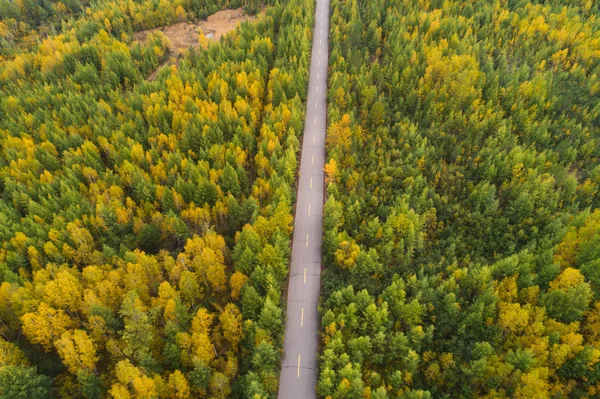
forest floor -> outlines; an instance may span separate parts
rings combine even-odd
[[[228,9],[219,11],[203,20],[192,22],[180,22],[176,24],[140,31],[133,34],[134,41],[144,42],[150,33],[160,31],[171,41],[170,52],[177,57],[185,50],[191,46],[196,48],[199,47],[199,33],[200,31],[209,39],[217,41],[223,36],[236,28],[239,22],[256,20],[256,16],[246,15],[242,7],[237,9]],[[152,81],[163,66],[177,62],[171,60],[166,62],[154,71],[147,79]]]

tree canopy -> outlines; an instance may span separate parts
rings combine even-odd
[[[598,225],[599,87],[598,4],[588,1],[513,1],[331,0],[328,155],[325,171],[328,181],[324,218],[324,266],[319,394],[323,398],[548,398],[597,396],[600,388],[600,347],[596,330],[599,314],[597,233]]]
[[[89,3],[0,2],[1,28],[21,26],[24,37],[3,37],[0,70],[0,366],[0,398],[190,398],[275,397],[283,330],[282,293],[287,274],[299,136],[302,132],[314,5],[306,0],[259,3],[255,1],[211,1],[139,2],[111,0]],[[219,41],[188,49],[177,65],[163,66],[152,81],[146,78],[168,58],[169,40],[159,31],[142,43],[132,40],[134,31],[202,17],[225,7],[243,7],[254,13],[259,5],[266,8],[254,22],[246,22]],[[36,37],[31,44],[24,35]]]

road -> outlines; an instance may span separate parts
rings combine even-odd
[[[316,398],[318,333],[320,321],[317,308],[320,291],[322,220],[324,180],[325,142],[327,106],[326,98],[327,86],[329,16],[329,0],[317,0],[306,112],[299,176],[288,292],[284,349],[278,395],[278,399],[307,399]]]

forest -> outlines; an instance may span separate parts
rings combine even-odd
[[[4,399],[81,398],[147,399],[154,398],[269,398],[276,397],[283,330],[282,292],[286,283],[299,142],[303,124],[314,5],[309,0],[267,1],[212,1],[188,0],[140,2],[131,0],[71,1],[0,0],[0,398]],[[202,41],[198,49],[190,48],[177,64],[163,67],[152,82],[145,79],[169,58],[169,40],[159,31],[142,44],[131,39],[136,31],[204,17],[220,9],[242,7],[251,14],[260,6],[264,10],[254,22],[242,24],[219,42]]]
[[[600,27],[598,2],[586,0],[472,0],[331,0],[331,10],[326,180],[328,194],[324,212],[324,248],[320,338],[321,344],[318,393],[321,398],[591,398],[600,396],[600,217],[599,204],[600,164]]]
[[[277,397],[285,320],[285,304],[300,147],[304,125],[315,2],[308,0],[0,0],[0,399],[143,399],[234,398],[269,399]],[[317,397],[326,399],[589,398],[600,397],[600,3],[590,0],[330,0],[326,198],[324,210]],[[200,34],[198,46],[189,48],[173,63],[170,39],[158,30],[141,43],[133,39],[136,32],[204,18],[220,10],[240,8],[257,18],[215,42]]]

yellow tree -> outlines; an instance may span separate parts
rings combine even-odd
[[[213,250],[212,248],[207,248],[203,250],[201,258],[195,263],[200,267],[197,267],[198,272],[210,285],[215,292],[221,292],[225,290],[226,278],[224,260],[221,252]]]
[[[25,356],[18,346],[11,342],[7,341],[0,337],[0,369],[4,366],[11,366],[28,365],[28,362]]]
[[[115,374],[118,382],[113,383],[109,392],[114,399],[152,399],[157,397],[157,389],[155,381],[138,368],[131,364],[130,360],[122,360],[115,366]]]
[[[179,255],[178,261],[195,271],[207,288],[209,287],[217,292],[221,292],[225,290],[227,281],[226,277],[224,260],[225,242],[222,236],[216,234],[211,232],[202,237],[195,236],[187,241],[185,248],[185,252]]]
[[[178,370],[174,370],[176,371],[169,375],[168,382],[166,390],[166,394],[169,399],[186,399],[190,398],[190,389],[189,384],[186,378],[182,372]]]
[[[233,273],[230,279],[231,295],[233,301],[239,299],[240,294],[243,287],[248,279],[248,277],[242,273],[238,271]]]
[[[73,312],[77,312],[80,308],[82,303],[83,290],[79,279],[78,272],[65,266],[66,267],[61,267],[60,271],[56,272],[53,279],[46,283],[43,288],[44,294],[44,301],[52,306]]]
[[[326,183],[328,183],[337,182],[338,178],[339,171],[338,170],[337,161],[333,158],[324,166],[324,171],[326,175]]]
[[[215,356],[214,348],[209,336],[205,333],[178,333],[176,337],[177,343],[181,351],[181,360],[184,365],[188,366],[192,366],[196,363],[200,363],[208,366]]]
[[[353,239],[349,241],[347,240],[342,241],[339,246],[335,253],[335,259],[342,269],[349,269],[355,267],[355,262],[360,252],[360,248]]]
[[[23,292],[29,294],[29,290],[23,288],[19,288],[18,284],[12,283],[4,282],[0,284],[0,320],[2,321],[0,324],[0,334],[5,336],[11,331],[18,331],[20,324],[17,314],[21,314],[21,312],[16,310],[23,305],[23,299],[19,300],[18,295],[19,292]]]
[[[517,303],[510,303],[500,302],[498,306],[499,311],[498,324],[504,333],[510,332],[514,334],[522,332],[529,323],[529,313],[527,309],[521,307],[521,305]]]
[[[242,317],[240,312],[235,305],[230,303],[226,306],[224,310],[219,317],[220,325],[223,335],[233,348],[236,348],[242,334]]]
[[[196,361],[208,366],[215,356],[213,344],[210,339],[210,334],[212,327],[214,316],[208,312],[205,308],[200,308],[192,321],[192,326],[189,333],[181,333],[177,334],[177,342],[182,351],[182,362],[187,365],[193,365]]]
[[[24,314],[21,318],[23,333],[31,343],[42,345],[46,351],[51,350],[55,341],[59,339],[66,330],[75,324],[67,315],[64,311],[55,309],[43,302],[39,306],[36,312]]]
[[[72,222],[67,224],[67,230],[70,238],[76,247],[73,248],[65,243],[62,249],[65,255],[79,264],[84,265],[99,263],[102,261],[102,257],[101,253],[95,250],[95,242],[90,232],[85,227],[81,227],[79,222]]]
[[[186,305],[193,306],[204,298],[204,293],[197,281],[196,274],[188,270],[186,270],[181,273],[178,286],[181,297],[183,301]]]
[[[197,312],[192,322],[192,333],[205,334],[209,335],[211,328],[214,319],[214,315],[210,314],[205,308],[200,308]]]
[[[224,399],[230,396],[231,390],[231,384],[229,380],[226,375],[220,372],[217,372],[213,374],[209,383],[210,390],[213,398],[218,399]]]
[[[336,149],[343,153],[347,151],[350,147],[352,143],[352,132],[350,128],[351,122],[350,116],[348,114],[344,114],[340,121],[333,123],[329,128],[327,133],[327,137],[328,147]]]
[[[521,380],[514,397],[517,399],[545,399],[549,397],[549,386],[548,379],[549,369],[543,367],[533,369],[529,372],[521,376]]]
[[[90,372],[94,371],[98,357],[96,354],[96,345],[84,330],[76,330],[64,332],[59,340],[55,342],[55,346],[59,355],[71,373],[76,373],[80,370],[84,370]]]

